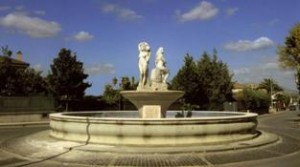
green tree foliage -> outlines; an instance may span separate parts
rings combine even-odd
[[[113,108],[120,107],[118,108],[122,108],[121,104],[119,103],[123,103],[124,100],[120,94],[120,91],[125,90],[136,90],[138,84],[133,76],[130,80],[130,78],[126,76],[125,77],[121,77],[120,81],[115,76],[112,80],[112,84],[109,84],[105,85],[104,91],[102,99],[109,105]],[[119,81],[119,83],[117,82]],[[118,88],[117,86],[118,84]]]
[[[276,94],[276,98],[275,96],[276,102],[276,107],[280,109],[280,110],[285,109],[288,105],[289,107],[290,102],[290,98],[291,98],[289,95],[285,94]]]
[[[131,87],[131,83],[129,78],[127,77],[122,77],[121,79],[120,88],[123,90],[131,90],[132,88]]]
[[[12,60],[9,55],[5,56],[0,57],[1,58],[0,69],[0,96],[23,96],[38,95],[47,93],[47,90],[44,78],[41,76],[41,72],[37,72],[33,69],[28,67],[26,68],[17,66],[12,64]],[[9,51],[11,52],[7,47],[2,47],[2,52],[5,52],[6,55]]]
[[[51,71],[49,75],[48,73],[47,80],[50,91],[51,91],[56,99],[61,104],[63,100],[67,101],[82,99],[84,95],[86,89],[92,85],[84,81],[88,76],[88,75],[84,73],[83,64],[82,62],[78,61],[76,55],[74,55],[71,51],[64,48],[58,53],[58,57],[53,60],[53,64],[50,65],[51,69]],[[67,102],[66,105],[68,104]]]
[[[264,113],[268,112],[268,108],[269,108],[271,102],[270,95],[268,94],[264,91],[260,90],[244,89],[242,93],[242,97],[240,100],[244,106],[245,109],[254,112],[260,113]]]
[[[277,93],[275,92],[283,91],[282,87],[279,86],[273,79],[269,78],[265,78],[259,85],[258,87],[259,89],[263,89],[267,91],[268,95],[269,93],[270,95],[272,90],[272,94]]]
[[[193,57],[188,54],[184,57],[184,64],[175,76],[172,81],[172,89],[184,90],[185,92],[184,96],[182,97],[184,98],[186,103],[197,104],[198,98],[197,94],[198,95],[201,91],[201,87],[199,85],[198,81],[199,79],[197,73],[197,67]]]
[[[22,89],[23,95],[31,95],[46,94],[48,93],[47,86],[45,80],[41,75],[41,72],[38,72],[31,68],[27,68],[26,70],[22,72],[21,77],[20,77],[22,81]]]
[[[18,69],[14,67],[7,67],[0,65],[0,81],[1,79],[0,88],[0,95],[3,96],[24,96],[37,95],[46,94],[47,90],[46,85],[44,79],[39,72],[37,72],[33,69],[29,68],[25,69]]]
[[[205,52],[203,54],[199,61],[194,61],[193,57],[187,54],[184,59],[184,64],[173,79],[172,82],[172,88],[185,91],[184,99],[186,103],[190,103],[192,105],[196,105],[200,106],[200,109],[217,110],[223,110],[223,103],[226,101],[232,101],[232,89],[233,87],[232,76],[229,72],[227,65],[218,59],[216,51],[215,50],[212,56],[211,56]]]
[[[12,57],[10,56],[14,53],[8,48],[7,44],[5,47],[1,47],[1,51],[3,55],[3,56],[10,57]]]
[[[105,86],[103,96],[104,97],[102,97],[104,101],[108,104],[112,106],[118,105],[118,103],[120,99],[120,92],[119,90],[114,88],[112,85],[108,84],[106,85]]]
[[[280,62],[282,67],[295,69],[299,67],[300,63],[300,23],[298,23],[291,29],[288,36],[286,37],[285,42],[283,45],[278,47],[278,51],[279,59]]]
[[[279,56],[279,60],[280,64],[283,68],[286,68],[296,70],[296,75],[295,75],[297,83],[297,87],[300,92],[300,89],[300,44],[300,23],[298,23],[290,30],[288,36],[287,36],[283,45],[279,46],[277,52]]]

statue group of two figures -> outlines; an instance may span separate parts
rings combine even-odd
[[[149,62],[151,55],[151,50],[150,45],[146,42],[142,42],[138,44],[139,56],[139,63],[140,79],[139,84],[137,90],[140,91],[146,91],[150,90],[161,91],[167,90],[168,87],[167,83],[167,79],[169,74],[169,70],[166,66],[166,62],[164,56],[164,51],[163,47],[159,47],[156,53],[155,66],[156,67],[151,70],[150,81],[149,78]]]

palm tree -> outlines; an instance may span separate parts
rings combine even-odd
[[[258,89],[265,89],[269,95],[270,94],[276,92],[282,91],[283,90],[282,87],[279,86],[273,79],[269,78],[266,78],[259,84]]]

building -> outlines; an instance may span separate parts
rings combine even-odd
[[[245,84],[235,83],[233,86],[232,93],[235,94],[241,92],[245,89],[252,89],[250,90],[258,89],[259,87],[259,85],[254,83]]]
[[[18,51],[16,57],[17,58],[13,58],[9,56],[6,56],[0,55],[0,65],[2,65],[6,63],[9,63],[9,65],[20,68],[25,69],[28,67],[29,67],[30,64],[26,62],[24,62],[22,56],[23,58],[22,52],[20,51]]]

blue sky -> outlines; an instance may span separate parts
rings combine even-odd
[[[188,53],[198,60],[204,51],[211,53],[214,48],[218,51],[219,58],[228,65],[229,69],[234,75],[234,80],[241,83],[259,83],[262,79],[271,77],[284,87],[291,89],[296,89],[294,84],[293,71],[283,71],[278,65],[276,50],[277,46],[283,43],[289,31],[295,24],[300,22],[300,0],[208,0],[204,1],[196,0],[62,0],[0,0],[0,46],[8,45],[15,53],[21,49],[24,61],[29,62],[34,69],[42,70],[45,75],[49,72],[49,67],[61,48],[70,49],[77,54],[77,58],[84,63],[85,72],[89,74],[88,80],[93,86],[87,90],[86,94],[98,95],[102,94],[104,85],[110,83],[113,77],[130,76],[138,77],[138,56],[137,43],[147,41],[152,49],[150,68],[154,66],[155,53],[159,46],[164,47],[167,66],[171,72],[170,81],[182,65],[184,54]]]

